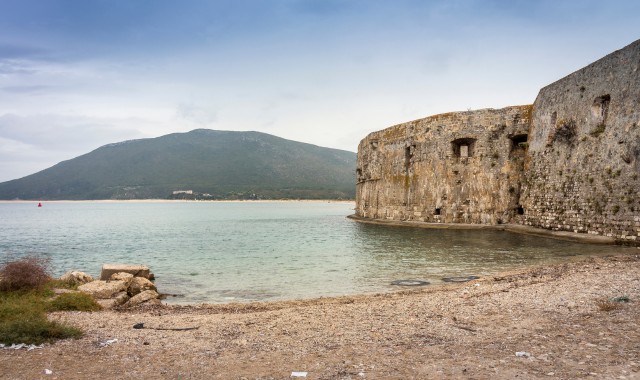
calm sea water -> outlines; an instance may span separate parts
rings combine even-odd
[[[460,230],[429,230],[360,224],[345,217],[353,212],[354,203],[298,202],[49,202],[39,209],[33,202],[0,202],[0,261],[5,262],[27,255],[49,258],[54,276],[71,269],[78,269],[99,277],[102,263],[145,264],[156,274],[156,284],[161,292],[180,295],[167,301],[185,303],[296,299],[394,290],[399,288],[390,284],[393,280],[412,279],[437,283],[445,276],[482,275],[522,266],[563,259],[571,256],[620,252],[626,248],[588,245],[494,231]]]

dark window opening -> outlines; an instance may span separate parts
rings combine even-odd
[[[434,211],[434,215],[441,215],[441,208],[436,208]]]
[[[520,215],[524,215],[524,208],[522,206],[518,206],[516,210],[517,214]]]
[[[511,144],[510,156],[513,156],[515,154],[522,155],[528,146],[528,135],[526,134],[518,134],[520,135],[515,135],[511,137],[510,138],[512,143]]]
[[[415,151],[415,145],[410,145],[405,148],[405,169],[407,169],[409,168],[411,163],[411,159],[413,158]]]
[[[356,168],[356,176],[358,181],[360,181],[362,178],[362,169],[358,168],[357,170]]]
[[[452,143],[453,156],[457,158],[465,158],[472,157],[474,153],[474,148],[476,139],[472,138],[458,138],[460,139],[453,140]]]

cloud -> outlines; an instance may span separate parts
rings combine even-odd
[[[177,117],[191,123],[201,126],[210,126],[218,121],[218,115],[217,110],[211,108],[198,106],[192,103],[182,103],[178,105],[176,113]]]

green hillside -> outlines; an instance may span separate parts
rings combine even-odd
[[[339,199],[354,198],[356,153],[326,148],[293,141],[258,132],[236,132],[199,129],[186,133],[177,133],[151,139],[135,140],[106,145],[91,152],[23,178],[0,183],[0,199],[56,200],[119,199],[146,199],[150,198],[195,197],[196,195],[171,195],[176,190],[192,190],[199,198],[210,199]]]

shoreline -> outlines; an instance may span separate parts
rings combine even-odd
[[[629,244],[622,244],[614,238],[600,235],[581,233],[577,233],[566,231],[556,231],[522,225],[512,224],[501,224],[497,225],[481,224],[445,223],[433,223],[414,221],[407,221],[389,220],[365,218],[353,214],[346,217],[361,223],[390,226],[419,228],[430,229],[480,229],[502,231],[506,231],[514,233],[529,235],[590,244],[613,245],[628,246]],[[628,242],[632,246],[634,242]]]
[[[50,317],[82,328],[87,333],[82,339],[61,341],[37,350],[0,350],[0,371],[10,379],[42,378],[44,369],[52,370],[53,378],[76,379],[102,377],[124,378],[255,379],[290,379],[292,372],[308,372],[306,379],[371,379],[478,378],[509,379],[519,377],[531,379],[596,378],[640,378],[640,358],[636,355],[640,337],[640,254],[584,257],[567,263],[531,267],[484,277],[470,282],[390,293],[263,303],[145,307],[117,311],[111,310],[91,313],[65,312],[54,313]],[[628,303],[612,303],[609,299],[626,295]],[[158,328],[196,328],[188,331],[154,330]],[[135,323],[144,323],[145,329],[132,329]]]

